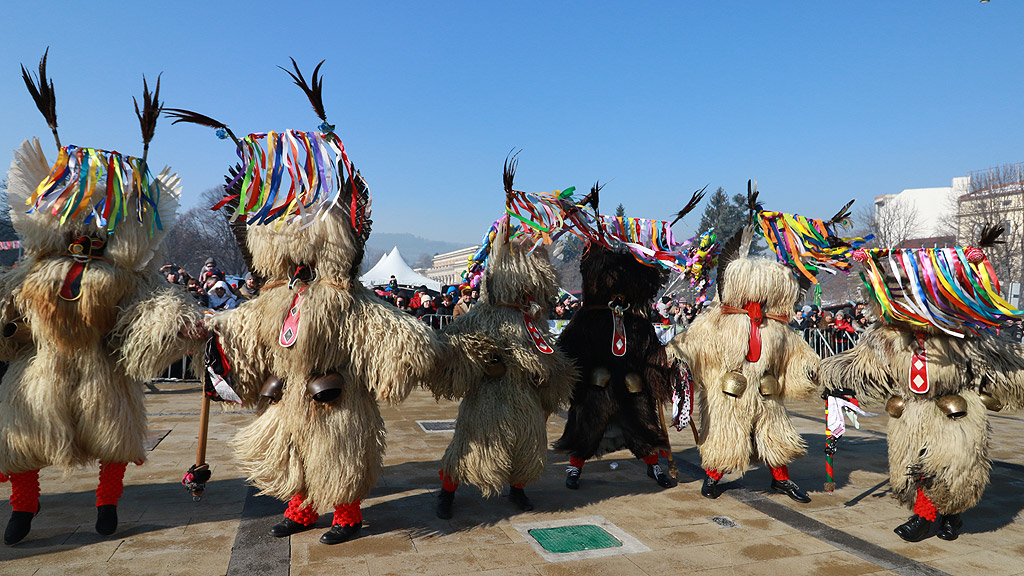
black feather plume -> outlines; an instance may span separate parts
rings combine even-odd
[[[514,153],[510,150],[505,160],[503,172],[503,183],[506,196],[506,204],[508,205],[514,195],[514,179],[518,161],[517,162],[517,157],[521,150]]]
[[[61,145],[57,131],[57,119],[55,107],[55,94],[52,80],[48,80],[46,76],[46,65],[48,54],[48,46],[40,61],[38,77],[34,80],[23,64],[21,67],[23,79],[37,107],[44,117],[54,136],[59,149]]]
[[[161,108],[162,113],[167,116],[175,119],[171,125],[182,122],[191,123],[218,129],[224,129],[230,138],[235,142],[236,146],[241,146],[239,141],[227,125],[217,120],[199,113],[183,109],[171,108]]]
[[[845,220],[850,217],[851,213],[848,209],[855,203],[855,199],[851,200],[845,205],[829,220],[828,224],[834,224],[839,223]]]
[[[579,203],[581,205],[589,205],[593,210],[595,214],[599,214],[599,194],[604,186],[598,180],[592,187],[590,191]]]
[[[756,214],[763,210],[763,205],[758,200],[757,182],[748,179],[747,205],[748,213],[748,224],[752,223]]]
[[[315,68],[311,78],[311,85],[307,83],[298,66],[294,58],[290,58],[294,69],[294,73],[280,66],[278,67],[290,75],[295,84],[305,93],[318,117],[326,123],[327,119],[322,98],[322,77],[318,77],[319,71],[325,60],[322,60]]]
[[[999,239],[999,236],[1005,232],[1005,227],[1000,224],[992,224],[986,223],[982,229],[978,244],[980,248],[992,247],[997,244],[1005,244],[1005,240]]]
[[[693,210],[702,199],[709,184],[703,188],[694,192],[691,198],[685,207],[677,213],[675,219],[671,222],[670,226],[673,225]]]
[[[159,101],[160,81],[160,74],[158,78],[154,92],[150,93],[148,87],[148,83],[143,75],[144,89],[143,97],[144,101],[143,110],[140,112],[137,100],[133,95],[133,100],[137,116],[140,122],[144,145],[143,162],[144,164],[147,157],[149,144],[154,135],[157,121],[161,111],[161,102]]]

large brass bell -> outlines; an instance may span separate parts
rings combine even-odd
[[[263,397],[268,398],[270,405],[280,401],[283,394],[284,382],[277,377],[272,375],[266,379],[260,391],[260,396]]]
[[[988,393],[983,391],[979,393],[981,400],[987,409],[994,412],[999,412],[1003,407],[1002,403],[997,399]]]
[[[904,411],[906,403],[905,399],[901,396],[896,395],[889,398],[886,404],[885,411],[893,418],[900,418]]]
[[[591,384],[596,387],[603,388],[607,385],[611,378],[611,373],[606,367],[596,367],[591,374]]]
[[[484,372],[487,377],[492,378],[501,378],[506,372],[506,366],[502,358],[497,354],[491,354],[486,358],[484,360]]]
[[[967,412],[967,402],[963,397],[957,394],[952,394],[939,397],[935,401],[940,410],[949,418],[954,420],[966,416]]]
[[[625,380],[628,392],[633,393],[638,393],[642,391],[643,387],[643,381],[640,375],[634,372],[626,373]]]
[[[342,390],[343,380],[339,374],[332,372],[313,379],[307,382],[307,389],[315,401],[323,403],[330,402],[337,399],[341,394]]]
[[[722,386],[724,394],[737,398],[741,397],[747,388],[747,380],[744,375],[736,371],[729,371],[723,378]]]
[[[778,394],[780,385],[777,377],[771,374],[766,374],[761,377],[759,385],[759,392],[763,397],[767,397]]]

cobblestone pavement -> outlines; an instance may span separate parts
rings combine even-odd
[[[194,503],[178,480],[194,459],[200,400],[198,385],[164,384],[146,397],[154,439],[165,433],[142,467],[129,466],[117,534],[103,538],[94,532],[96,467],[65,475],[51,468],[41,472],[42,510],[26,540],[13,547],[0,547],[0,575],[94,574],[281,575],[491,574],[604,575],[686,573],[739,575],[748,574],[984,574],[988,576],[1024,574],[1024,457],[1018,440],[1024,433],[1024,413],[992,414],[992,481],[981,504],[963,515],[964,525],[960,539],[949,543],[933,538],[914,544],[902,542],[891,530],[910,515],[888,496],[884,431],[887,417],[861,418],[862,430],[851,430],[841,442],[835,462],[837,488],[833,495],[823,492],[824,419],[820,401],[790,405],[795,424],[810,446],[808,456],[790,466],[793,479],[810,492],[813,502],[802,505],[767,490],[771,480],[767,470],[756,466],[743,477],[729,475],[722,480],[723,495],[714,501],[701,498],[699,460],[690,430],[670,433],[679,472],[679,485],[663,490],[646,476],[646,467],[623,451],[586,463],[578,492],[564,488],[565,457],[550,451],[543,479],[526,489],[537,509],[522,514],[503,496],[485,501],[471,485],[458,489],[453,520],[438,520],[434,513],[438,463],[452,433],[424,431],[417,421],[454,419],[458,404],[434,401],[428,392],[417,390],[403,405],[384,408],[389,447],[381,480],[363,504],[365,520],[360,538],[332,547],[319,544],[318,537],[329,526],[331,514],[324,514],[316,529],[280,541],[265,534],[284,508],[282,503],[253,495],[231,457],[228,442],[235,430],[252,419],[251,412],[215,412],[211,419],[209,457],[214,476],[202,500]],[[538,553],[523,525],[585,518],[599,518],[640,542],[639,552],[551,563]],[[9,516],[9,484],[0,484],[0,520]],[[549,440],[557,438],[565,420],[554,415],[549,422]]]

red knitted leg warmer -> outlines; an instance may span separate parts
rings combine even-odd
[[[442,470],[438,472],[442,482],[442,490],[449,492],[455,492],[460,484],[456,481],[455,481]]]
[[[510,484],[510,486],[511,488],[522,489],[525,487],[525,483],[520,483],[522,484]]]
[[[641,459],[645,464],[652,465],[657,464],[660,456],[656,453],[645,457]]]
[[[99,481],[96,491],[96,506],[111,505],[117,505],[120,498],[123,492],[123,479],[126,469],[127,463],[114,463],[100,462]]]
[[[38,511],[39,507],[40,486],[39,485],[39,470],[27,471],[29,472],[11,474],[9,477],[12,484],[12,489],[10,500],[12,511],[29,512],[34,514]]]
[[[719,480],[723,477],[723,473],[717,471],[713,469],[705,469],[707,476],[713,480]]]
[[[570,457],[569,462],[570,465],[581,469],[584,465],[587,460],[575,457]]]
[[[312,506],[301,507],[304,499],[302,495],[295,495],[289,502],[287,509],[284,513],[284,517],[305,526],[310,526],[316,523],[319,516]]]
[[[779,467],[771,467],[770,469],[773,479],[781,482],[789,479],[790,477],[787,466],[783,466]]]
[[[362,522],[362,517],[360,505],[361,501],[358,500],[352,503],[336,506],[332,524],[346,526],[354,525]]]
[[[913,509],[914,513],[929,521],[935,521],[937,517],[937,509],[930,499],[925,494],[921,489],[917,489],[917,497]]]

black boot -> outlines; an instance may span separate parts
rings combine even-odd
[[[436,514],[439,519],[451,519],[453,515],[452,509],[455,492],[442,489],[439,494],[436,509]]]
[[[320,542],[324,544],[331,545],[338,544],[350,540],[360,530],[362,523],[361,522],[351,525],[342,525],[338,524],[332,525],[331,529],[324,533],[320,538]]]
[[[579,484],[581,472],[581,468],[570,465],[567,468],[566,487],[575,490],[579,488]]]
[[[795,501],[802,503],[809,503],[811,500],[804,491],[802,491],[796,483],[789,479],[780,481],[773,479],[771,486],[771,489],[779,493],[785,494]]]
[[[716,499],[720,494],[718,488],[718,484],[719,480],[706,475],[701,491],[702,496],[711,499]]]
[[[651,478],[655,479],[658,485],[664,488],[669,488],[674,485],[671,478],[667,475],[659,464],[650,465],[650,463],[647,468],[647,475]]]
[[[523,488],[510,487],[509,498],[510,502],[517,505],[521,511],[532,511],[534,508],[530,500],[526,495]]]
[[[949,541],[956,540],[958,537],[958,532],[962,525],[962,521],[959,514],[952,514],[943,516],[939,525],[939,529],[936,535],[938,538]]]
[[[4,544],[11,545],[18,543],[27,536],[31,529],[31,521],[38,512],[38,509],[36,514],[20,511],[13,511],[6,528],[4,536]]]
[[[915,513],[908,521],[894,529],[894,532],[904,540],[910,542],[918,542],[928,537],[935,522],[926,519],[916,514]]]
[[[313,528],[316,524],[305,525],[285,517],[283,521],[273,526],[270,531],[270,534],[275,537],[281,538],[289,536],[293,534],[305,531]]]
[[[117,505],[102,505],[97,507],[97,518],[95,526],[97,533],[104,536],[109,536],[115,532],[118,524]]]

